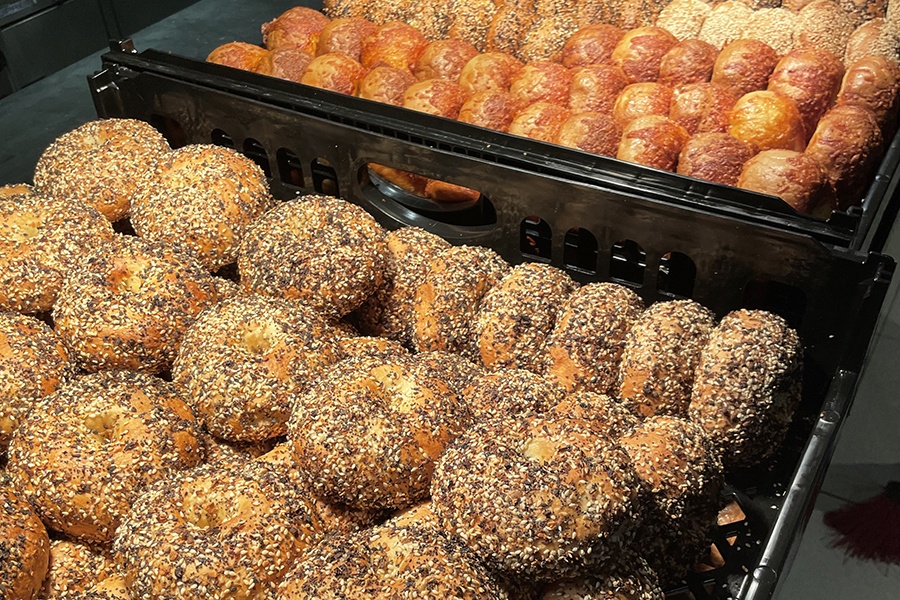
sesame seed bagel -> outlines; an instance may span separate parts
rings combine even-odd
[[[50,543],[47,532],[39,517],[13,485],[0,474],[0,536],[0,597],[4,600],[31,600],[36,598],[48,569]]]
[[[72,366],[68,359],[68,354],[62,342],[46,324],[33,318],[15,313],[0,312],[0,457],[4,456],[10,439],[18,423],[25,415],[37,399],[52,393],[72,374]]]
[[[302,299],[329,318],[339,318],[356,308],[381,285],[387,249],[384,240],[385,232],[377,222],[361,208],[339,199],[325,196],[305,196],[286,202],[267,212],[249,227],[239,250],[238,262],[242,287],[246,290],[273,296]]]
[[[310,481],[316,493],[329,501],[343,503],[358,509],[405,508],[427,497],[434,462],[450,441],[468,425],[471,414],[454,392],[444,383],[431,375],[431,371],[402,356],[389,358],[366,358],[339,362],[322,380],[297,399],[288,425],[295,458],[300,468],[317,475]]]
[[[620,402],[607,395],[586,391],[578,391],[567,395],[552,409],[552,413],[563,417],[583,420],[591,426],[598,434],[617,439],[635,427],[640,421]]]
[[[462,391],[463,398],[472,411],[476,423],[489,418],[507,416],[521,416],[544,413],[563,401],[566,391],[555,382],[547,380],[542,376],[523,369],[503,369],[474,377],[471,384]]]
[[[120,560],[128,588],[134,598],[152,598],[160,600],[185,600],[201,598],[213,600],[260,600],[270,598],[278,583],[303,549],[316,543],[321,535],[316,518],[308,501],[286,476],[265,463],[254,461],[241,466],[205,465],[178,474],[149,488],[137,498],[118,530],[113,547]]]
[[[375,600],[386,600],[394,598],[414,598],[424,600],[507,600],[507,595],[500,586],[459,541],[449,539],[433,526],[413,520],[410,522],[393,522],[354,534],[330,536],[314,548],[306,551],[280,586],[276,600],[365,598]]]
[[[5,198],[0,197],[0,310],[11,310],[24,313],[35,313],[49,311],[55,301],[65,276],[80,264],[85,254],[113,237],[113,228],[101,214],[86,205],[37,195],[12,195]]]
[[[678,582],[709,550],[712,532],[719,506],[719,496],[723,482],[723,469],[718,453],[704,431],[696,424],[682,418],[657,415],[648,418],[618,441],[631,458],[634,468],[644,487],[645,501],[641,503],[642,514],[640,519],[635,520],[635,550],[642,555],[665,583]]]
[[[429,263],[441,252],[449,248],[449,243],[437,236],[419,228],[405,227],[386,233],[385,240],[387,249],[382,285],[351,315],[359,330],[367,335],[385,337],[407,343],[411,341],[410,327],[416,290],[427,272]]]
[[[194,466],[202,460],[195,418],[174,385],[148,375],[132,372],[107,371],[76,378],[51,395],[37,402],[17,430],[10,445],[8,472],[50,529],[84,541],[110,542],[116,528],[138,494],[149,484],[178,470]]]
[[[79,268],[69,273],[63,284],[53,309],[53,317],[57,334],[63,339],[77,365],[88,371],[119,368],[155,373],[168,369],[175,358],[184,332],[200,312],[214,304],[219,299],[214,280],[192,256],[163,247],[158,243],[131,236],[118,236],[88,256]]]
[[[555,325],[560,309],[569,295],[577,288],[577,284],[562,270],[548,265],[533,262],[518,265],[509,270],[500,281],[485,294],[475,315],[474,324],[475,345],[481,362],[487,369],[516,368],[535,370],[539,367],[539,360],[543,344]]]
[[[139,236],[159,241],[167,245],[182,244],[194,250],[203,265],[212,272],[236,260],[238,248],[243,235],[250,223],[273,205],[264,172],[254,161],[231,149],[213,145],[189,145],[173,151],[158,162],[159,175],[153,185],[139,191],[132,204],[130,219],[135,231]]]
[[[413,346],[420,352],[436,350],[455,352],[470,352],[472,347],[474,318],[483,297],[507,272],[509,265],[495,252],[489,248],[470,246],[456,246],[445,251],[431,261],[427,274],[417,289],[413,305]]]
[[[49,569],[43,583],[40,596],[41,600],[60,600],[78,598],[96,584],[114,575],[117,571],[114,560],[107,550],[101,547],[64,539],[50,540]]]
[[[636,555],[626,552],[603,565],[599,571],[588,576],[553,583],[540,595],[540,600],[663,600],[665,596],[657,575],[644,559]]]
[[[355,532],[372,526],[377,522],[382,521],[386,514],[383,510],[362,510],[354,509],[342,504],[326,501],[314,493],[309,482],[315,475],[300,469],[293,455],[291,442],[283,442],[278,444],[270,451],[256,458],[257,461],[269,464],[279,472],[286,475],[297,488],[303,492],[313,508],[313,512],[318,519],[318,526],[324,532]]]
[[[211,434],[230,441],[254,442],[285,435],[293,397],[301,392],[338,358],[333,331],[321,316],[302,302],[252,294],[245,294],[217,304],[201,314],[186,332],[172,368],[172,380],[184,387],[189,403]]]
[[[462,539],[490,568],[513,575],[548,580],[580,574],[616,554],[623,543],[622,536],[637,499],[639,486],[626,454],[607,437],[599,435],[583,420],[546,416],[492,420],[473,426],[451,444],[438,461],[432,482],[432,506],[443,528]]]
[[[702,0],[673,0],[663,7],[655,21],[655,25],[668,31],[682,41],[687,39],[698,38],[705,19],[712,9],[710,4]]]
[[[152,185],[158,164],[171,150],[163,135],[148,123],[132,119],[108,119],[88,122],[59,137],[46,148],[35,165],[34,182],[37,194],[57,197],[65,200],[82,202],[96,209],[111,221],[116,221],[126,216],[136,193]]]
[[[544,346],[543,373],[550,379],[559,381],[567,391],[581,390],[609,393],[614,391],[625,335],[643,309],[643,302],[633,291],[621,285],[610,283],[591,283],[583,286],[569,295],[561,308],[560,315]]]
[[[783,440],[801,395],[802,347],[796,332],[778,315],[758,310],[738,310],[726,315],[712,332],[698,364],[688,415],[705,430],[719,450],[725,467],[753,465],[775,453]]]
[[[691,299],[655,303],[640,315],[626,335],[618,379],[618,396],[635,415],[646,417],[656,414],[686,415],[690,400],[694,372],[703,349],[715,324],[715,314]]]

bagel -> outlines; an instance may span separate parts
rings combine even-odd
[[[172,151],[162,134],[147,122],[133,119],[106,119],[88,122],[54,140],[44,151],[36,163],[34,175],[35,190],[38,194],[87,204],[101,213],[110,221],[116,221],[128,215],[134,195],[153,185],[158,163]]]
[[[10,445],[7,470],[11,478],[51,530],[66,534],[81,541],[109,542],[122,518],[145,487],[175,471],[195,466],[203,460],[196,420],[174,385],[146,374],[117,371],[106,371],[75,378],[56,392],[38,401],[19,426]]]

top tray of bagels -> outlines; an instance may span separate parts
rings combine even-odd
[[[697,0],[607,2],[402,0],[375,2],[326,1],[323,14],[300,7],[262,25],[262,40],[245,40],[213,49],[207,60],[431,114],[719,184],[777,197],[805,217],[793,221],[815,232],[821,225],[804,216],[830,220],[833,237],[850,237],[839,244],[861,247],[884,198],[895,196],[899,149],[894,141],[900,84],[900,7],[898,2],[760,1],[709,3]],[[661,180],[676,192],[759,209],[761,199],[671,176]],[[438,201],[468,198],[465,191],[394,173],[399,186]],[[784,208],[769,202],[764,209],[784,213]]]

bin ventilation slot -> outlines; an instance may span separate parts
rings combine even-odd
[[[311,170],[314,188],[317,193],[335,196],[339,196],[339,189],[337,175],[330,162],[323,158],[319,158],[312,161]]]
[[[214,129],[211,134],[211,142],[216,145],[233,149],[235,148],[234,140],[228,133],[221,129]]]
[[[186,134],[180,123],[173,119],[159,114],[152,114],[149,122],[164,136],[170,146],[175,149],[185,146],[188,142]]]
[[[671,252],[663,255],[660,262],[657,283],[657,289],[662,295],[674,298],[691,298],[696,280],[697,270],[695,263],[685,254],[677,252]]]
[[[258,141],[252,138],[248,138],[244,141],[243,148],[243,153],[261,167],[267,177],[271,178],[271,165],[265,147]]]
[[[799,328],[806,310],[806,297],[803,291],[793,286],[772,280],[755,279],[749,282],[745,289],[742,306],[749,309],[761,309],[775,313],[783,317],[793,329]]]
[[[564,250],[563,261],[566,268],[592,275],[596,274],[596,268],[598,257],[598,243],[596,238],[589,230],[582,228],[573,228],[566,232],[564,240]]]
[[[536,216],[531,216],[524,218],[520,225],[520,251],[525,255],[547,261],[551,260],[552,236],[552,230],[547,222]]]
[[[611,278],[621,283],[639,287],[643,285],[646,262],[646,254],[638,244],[631,240],[623,240],[614,244],[612,248],[609,270]]]
[[[284,184],[299,188],[305,187],[303,176],[302,164],[298,157],[291,151],[286,148],[279,148],[276,153],[276,158],[280,180]]]
[[[497,220],[496,210],[490,200],[478,190],[431,178],[409,171],[376,163],[367,163],[357,174],[360,185],[367,195],[382,198],[402,207],[400,213],[415,214],[414,220],[421,217],[441,223],[461,227],[479,227],[496,224]]]

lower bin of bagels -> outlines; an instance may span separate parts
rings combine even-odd
[[[761,308],[781,314],[798,330],[806,350],[803,398],[786,441],[770,463],[728,473],[721,513],[710,554],[684,581],[668,584],[669,598],[764,598],[770,596],[788,567],[830,456],[837,431],[852,402],[854,387],[894,264],[881,255],[844,249],[860,230],[839,216],[832,225],[793,215],[750,193],[703,184],[660,172],[453,123],[441,118],[341,97],[333,93],[150,52],[134,55],[112,52],[91,84],[100,117],[137,117],[155,124],[174,145],[211,142],[235,148],[257,161],[269,175],[274,194],[286,200],[303,193],[334,193],[364,207],[387,227],[420,226],[456,244],[491,246],[512,264],[533,260],[558,266],[580,282],[613,281],[634,289],[647,303],[677,298],[693,298],[722,316],[738,308]],[[437,202],[406,191],[372,170],[374,163],[477,191],[477,196],[463,203]],[[882,173],[888,182],[896,164],[887,164]]]

